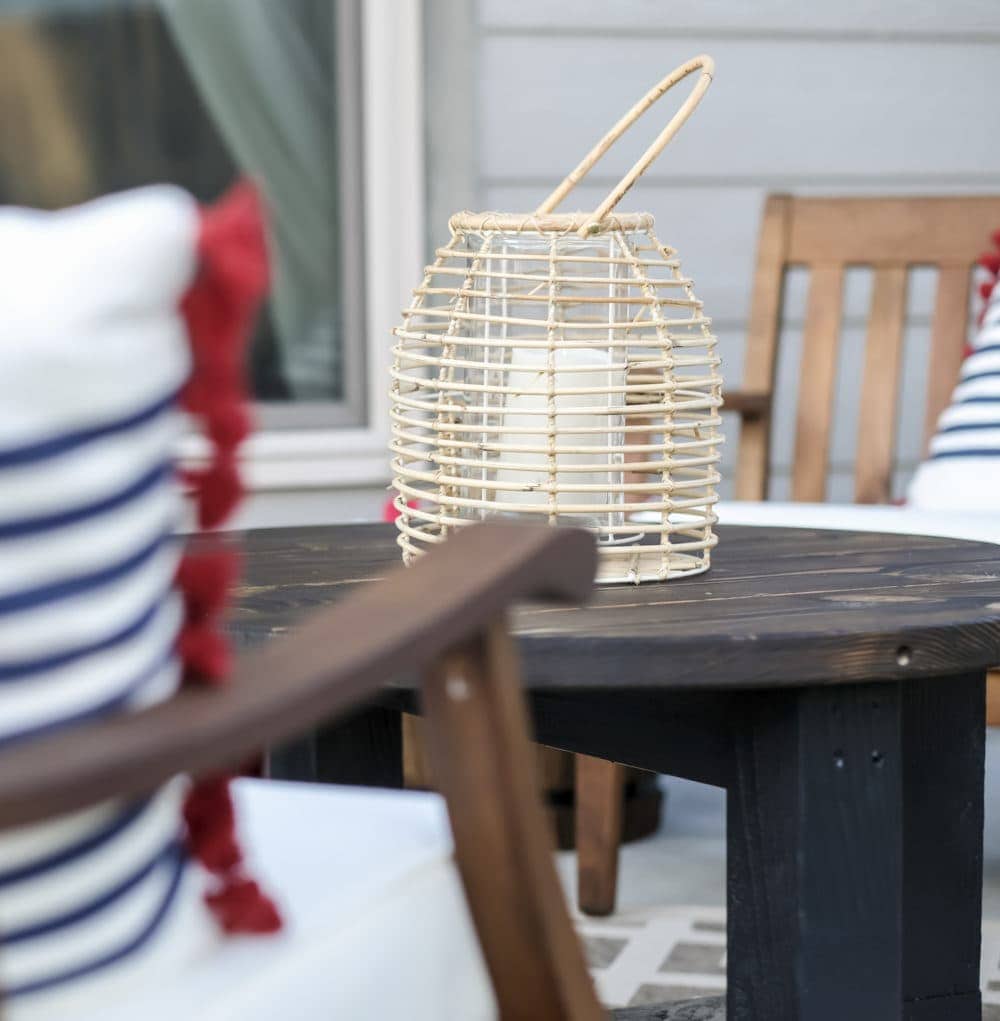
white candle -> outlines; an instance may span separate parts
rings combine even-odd
[[[565,448],[579,446],[612,448],[621,444],[623,419],[620,413],[598,413],[601,406],[623,407],[622,392],[581,394],[558,393],[555,397],[557,444],[564,451],[556,453],[555,483],[561,487],[585,483],[603,488],[585,492],[559,492],[558,497],[559,516],[578,524],[613,526],[621,522],[621,513],[611,509],[622,500],[622,493],[608,491],[609,484],[621,481],[622,457],[608,449],[601,452],[565,452]],[[504,431],[497,436],[501,444],[535,447],[534,451],[501,451],[496,455],[501,466],[491,473],[496,482],[517,485],[517,489],[494,490],[492,500],[511,505],[512,512],[517,506],[549,507],[550,495],[544,488],[553,480],[548,449],[550,428],[548,386],[549,351],[536,348],[512,348],[504,385],[509,392],[502,396],[503,408],[501,416],[504,429],[531,428],[531,433]],[[560,348],[554,352],[555,390],[618,387],[625,383],[624,367],[614,367],[609,348]],[[573,514],[573,506],[609,504],[609,513],[585,512]],[[607,463],[609,471],[561,471],[566,467]],[[574,371],[574,367],[605,367],[607,371]],[[503,466],[512,464],[528,466],[522,469]],[[587,431],[566,433],[568,429],[583,429]],[[532,520],[541,520],[537,514],[531,514]]]

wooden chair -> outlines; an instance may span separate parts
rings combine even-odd
[[[810,278],[804,331],[791,484],[793,500],[820,502],[826,498],[844,274],[848,266],[871,267],[874,279],[862,378],[858,448],[855,459],[855,500],[859,503],[888,503],[896,441],[897,392],[902,365],[902,348],[908,268],[928,265],[939,272],[932,325],[928,385],[924,398],[924,438],[928,440],[956,382],[966,341],[972,267],[978,255],[989,246],[989,233],[1000,225],[1000,196],[909,198],[802,198],[780,195],[767,198],[759,237],[742,389],[725,393],[725,407],[741,415],[735,498],[758,501],[768,498],[772,410],[786,270],[797,265],[809,268]]]
[[[596,562],[593,539],[582,531],[489,524],[463,531],[424,560],[305,622],[301,628],[242,659],[229,686],[215,689],[184,689],[170,701],[133,715],[118,716],[26,742],[0,751],[0,829],[36,822],[111,798],[142,795],[180,771],[196,775],[234,766],[263,745],[284,740],[375,696],[396,674],[420,671],[430,750],[451,817],[457,862],[503,1019],[596,1020],[603,1017],[559,887],[531,763],[525,707],[518,691],[518,662],[504,616],[512,601],[527,597],[582,601],[591,588]],[[624,1017],[651,1017],[644,1008],[622,1012]]]
[[[792,267],[807,267],[810,277],[804,328],[791,482],[793,501],[826,501],[845,270],[849,267],[870,267],[874,275],[861,384],[859,439],[854,462],[854,500],[861,504],[890,502],[903,348],[908,269],[933,266],[939,275],[932,323],[927,393],[921,396],[925,408],[924,441],[929,439],[957,381],[966,343],[973,265],[1000,224],[1000,196],[941,197],[829,198],[772,195],[766,199],[758,242],[742,387],[724,393],[724,409],[740,415],[735,495],[738,500],[767,500],[772,466],[772,427],[779,339],[782,333],[785,276]],[[580,905],[587,913],[608,914],[615,908],[618,841],[612,837],[622,792],[615,765],[597,761],[583,764],[577,796],[582,827],[578,836]],[[1000,724],[1000,674],[990,676],[990,723]]]

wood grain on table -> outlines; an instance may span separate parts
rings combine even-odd
[[[523,607],[513,619],[524,659],[525,681],[531,688],[741,688],[899,679],[955,674],[984,669],[1000,661],[1000,547],[942,538],[767,527],[721,526],[709,573],[666,583],[599,587],[588,605],[580,607]],[[253,531],[243,534],[247,575],[236,593],[229,627],[243,644],[291,629],[308,609],[333,603],[358,586],[381,577],[399,563],[394,527],[383,523]]]

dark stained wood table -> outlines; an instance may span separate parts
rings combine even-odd
[[[728,1018],[743,1021],[978,1021],[986,668],[1000,662],[1000,547],[935,538],[812,530],[723,526],[710,573],[665,584],[601,588],[584,608],[524,607],[514,617],[539,742],[727,788],[728,864]],[[394,530],[389,524],[262,530],[244,535],[247,567],[230,628],[248,645],[293,627],[302,615],[386,574],[399,563]],[[412,680],[404,677],[387,690],[382,704],[292,750],[276,763],[284,775],[398,786],[402,776],[398,710],[415,708]]]

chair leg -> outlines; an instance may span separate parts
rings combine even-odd
[[[995,669],[988,672],[987,677],[987,725],[993,727],[1000,726],[1000,669]]]
[[[619,847],[621,838],[624,787],[623,768],[618,764],[579,753],[576,758],[576,840],[578,859],[578,904],[581,911],[590,915],[601,916],[610,914],[615,910],[617,883]]]
[[[497,997],[502,1021],[601,1021],[607,1017],[598,1001],[581,946],[572,927],[553,859],[553,844],[538,793],[537,776],[528,739],[528,713],[519,685],[520,673],[516,647],[502,619],[496,622],[480,637],[452,651],[425,672],[423,691],[425,730],[434,771],[448,804],[459,871]]]

